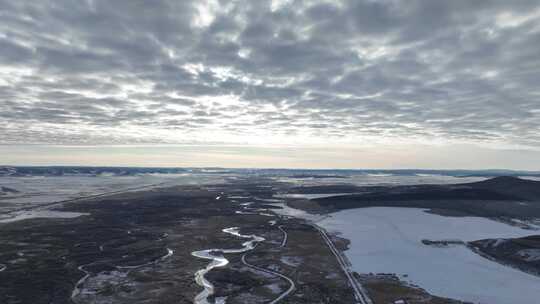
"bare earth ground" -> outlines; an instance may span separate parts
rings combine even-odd
[[[488,239],[471,242],[468,244],[473,250],[487,258],[491,259],[502,264],[510,266],[535,275],[540,276],[540,235],[509,239]]]
[[[427,208],[438,214],[448,216],[478,215],[505,221],[514,218],[528,220],[540,216],[540,183],[509,178],[499,178],[483,182],[455,186],[375,187],[365,189],[352,186],[330,186],[295,189],[290,185],[263,178],[240,178],[224,184],[201,186],[181,186],[118,194],[81,200],[53,207],[58,210],[85,213],[89,215],[68,219],[32,219],[0,224],[0,304],[85,303],[193,303],[195,296],[204,289],[195,283],[194,273],[208,264],[209,260],[196,258],[191,253],[196,250],[241,248],[246,240],[223,232],[223,228],[240,227],[241,234],[253,234],[266,238],[255,249],[246,253],[225,254],[229,265],[212,270],[206,277],[215,287],[215,294],[208,299],[213,303],[215,298],[226,299],[227,303],[269,303],[278,298],[280,303],[355,303],[352,289],[337,261],[317,230],[303,220],[275,215],[267,202],[279,193],[333,193],[351,192],[356,194],[313,200],[288,200],[290,206],[319,213],[349,208],[376,206],[401,206]],[[419,287],[407,285],[391,274],[356,274],[374,304],[386,304],[401,300],[413,303],[455,304],[459,301],[432,296]],[[538,266],[538,239],[497,240],[484,240],[471,243],[482,253],[500,262],[525,270]],[[347,249],[347,241],[332,235],[332,242],[341,250]]]
[[[372,274],[370,275],[358,275],[359,279],[368,291],[374,303],[378,304],[391,303],[395,303],[396,301],[403,300],[410,304],[420,304],[424,303],[437,304],[457,304],[462,302],[450,299],[433,296],[428,293],[424,290],[418,287],[409,285],[402,282],[395,276],[391,274]]]
[[[255,198],[270,198],[274,194],[265,181],[238,183],[201,187],[178,187],[120,194],[67,204],[56,209],[67,211],[83,212],[89,215],[71,219],[32,219],[9,223],[0,224],[0,263],[6,267],[0,273],[0,303],[10,304],[21,303],[193,303],[194,297],[203,289],[194,282],[194,273],[207,265],[209,261],[192,256],[191,251],[214,248],[240,248],[245,240],[222,232],[223,228],[239,226],[243,234],[256,234],[267,239],[244,257],[249,264],[283,274],[292,279],[297,288],[280,303],[353,303],[353,294],[336,260],[315,229],[299,220],[272,216],[237,214],[236,211],[244,210],[240,203],[255,202],[254,208],[265,206]],[[241,261],[242,254],[229,254],[230,265],[214,270],[206,276],[216,287],[215,297],[227,297],[227,303],[267,303],[285,292],[291,285],[282,278],[249,267]],[[288,239],[282,248],[284,234],[278,227],[287,232]]]

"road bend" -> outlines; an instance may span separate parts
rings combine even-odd
[[[285,280],[289,283],[289,287],[286,291],[281,294],[276,298],[267,304],[273,304],[277,303],[282,300],[290,294],[296,289],[296,286],[293,280],[289,277],[285,275],[275,271],[253,265],[246,261],[246,259],[247,253],[243,255],[242,254],[241,260],[243,264],[249,267],[258,271],[277,276]]]
[[[288,235],[286,231],[284,230],[282,225],[281,225],[277,227],[279,228],[278,229],[283,233],[283,237],[282,241],[280,245],[280,247],[285,247],[287,243],[288,239]]]

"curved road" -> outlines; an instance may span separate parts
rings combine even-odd
[[[84,267],[95,263],[97,262],[90,262],[92,263],[82,265],[77,268],[77,269],[85,274],[81,279],[79,279],[77,283],[76,283],[71,295],[71,300],[74,304],[79,302],[77,298],[80,295],[81,291],[81,286],[83,286],[85,281],[90,277],[91,273],[85,270]]]
[[[168,258],[174,254],[174,250],[170,249],[171,248],[166,248],[167,252],[165,255],[150,262],[138,265],[128,266],[115,266],[116,268],[121,269],[136,269],[152,265],[154,265]]]
[[[81,265],[76,268],[85,274],[82,278],[77,281],[71,295],[71,301],[74,303],[78,303],[79,301],[77,297],[81,294],[81,289],[85,282],[92,274],[92,273],[84,269],[84,267],[92,265],[97,263],[100,261],[95,261],[87,264]],[[166,248],[167,252],[165,255],[155,260],[148,263],[143,264],[134,266],[114,266],[118,269],[126,269],[130,270],[155,264],[168,258],[174,254],[173,250],[169,248]]]
[[[283,293],[269,303],[269,304],[273,304],[277,303],[286,297],[293,292],[296,288],[294,281],[289,277],[278,272],[256,266],[247,262],[246,259],[247,253],[241,257],[241,262],[245,265],[258,271],[277,276],[285,280],[289,283],[290,287]],[[281,224],[278,228],[283,234],[283,238],[280,247],[285,247],[287,242],[288,236],[287,232],[284,230]]]
[[[247,262],[246,259],[247,254],[243,254],[241,258],[242,263],[247,266],[256,270],[262,272],[277,276],[281,278],[287,280],[290,285],[290,286],[286,291],[276,298],[270,302],[269,303],[269,304],[273,304],[277,303],[294,291],[296,288],[294,281],[290,278],[280,273],[270,270],[256,266]]]
[[[253,265],[245,260],[249,253],[244,251],[250,251],[256,248],[260,241],[264,241],[264,238],[253,235],[243,235],[238,232],[238,228],[234,227],[232,228],[223,229],[222,231],[228,233],[244,238],[252,238],[252,240],[243,244],[245,248],[239,249],[211,249],[192,252],[192,255],[201,258],[210,259],[214,260],[205,269],[199,270],[196,274],[196,282],[205,288],[205,290],[198,294],[194,301],[197,303],[208,303],[206,298],[213,293],[213,285],[204,279],[204,274],[211,270],[212,268],[225,266],[229,261],[222,256],[218,257],[206,253],[210,253],[213,251],[219,251],[225,253],[236,253],[245,252],[241,257],[241,262],[246,266],[255,270],[279,277],[287,281],[290,285],[288,289],[267,304],[276,304],[293,292],[296,288],[294,281],[289,277],[278,272]],[[285,247],[288,239],[288,235],[281,224],[278,228],[283,234],[283,238],[280,247]],[[236,211],[237,214],[255,214],[266,215],[259,213],[254,213],[242,211]],[[248,206],[243,206],[243,210],[248,210]],[[224,261],[215,261],[221,257]],[[220,199],[219,195],[216,199]],[[272,214],[271,216],[276,216]]]
[[[241,260],[243,264],[258,271],[277,276],[285,280],[289,283],[290,287],[284,292],[276,298],[267,304],[273,304],[277,303],[286,297],[296,289],[296,286],[293,280],[289,277],[278,272],[256,266],[247,262],[246,259],[247,253],[242,255]],[[278,228],[284,232],[284,239],[282,242],[282,246],[279,247],[283,247],[286,242],[287,238],[287,234],[283,229],[278,227]]]
[[[281,232],[282,230],[283,235],[283,239],[281,243],[280,247],[285,247],[288,239],[288,235],[286,231],[284,230],[282,225],[278,226],[278,228]]]
[[[289,277],[285,275],[278,272],[267,269],[248,263],[246,260],[248,253],[244,253],[241,258],[241,262],[245,265],[255,270],[276,276],[281,278],[285,280],[289,283],[289,287],[286,291],[281,294],[276,298],[267,304],[273,304],[277,303],[282,300],[290,294],[297,288],[293,280]],[[288,240],[288,236],[287,232],[283,229],[283,225],[279,225],[277,228],[283,233],[283,238],[280,244],[281,249],[286,246]],[[245,205],[243,209],[248,209]],[[253,250],[259,244],[257,243]]]

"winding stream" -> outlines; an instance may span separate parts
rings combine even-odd
[[[85,270],[84,267],[87,266],[94,264],[95,262],[79,266],[77,269],[85,274],[80,280],[76,283],[71,295],[71,299],[74,303],[78,303],[77,297],[81,294],[82,290],[82,286],[83,286],[85,281],[90,277],[91,273]]]
[[[167,252],[165,255],[153,261],[146,263],[138,265],[128,266],[116,266],[116,268],[121,269],[135,269],[144,267],[155,264],[164,260],[168,258],[174,254],[174,252],[172,249],[168,248],[166,248]]]
[[[212,270],[214,268],[226,266],[229,262],[223,255],[229,253],[241,253],[246,252],[255,248],[256,244],[265,240],[264,238],[256,235],[244,235],[239,233],[240,227],[230,227],[222,230],[223,232],[242,238],[250,239],[249,241],[242,243],[243,248],[233,249],[210,249],[192,252],[193,256],[200,258],[211,260],[211,261],[205,268],[198,270],[195,274],[195,280],[198,285],[205,289],[197,295],[194,300],[194,304],[210,304],[208,297],[214,293],[214,285],[205,278],[205,274]]]
[[[76,303],[81,302],[77,299],[81,295],[84,284],[90,277],[93,274],[89,271],[85,270],[84,267],[92,265],[98,263],[97,261],[82,265],[77,268],[77,269],[85,274],[82,278],[78,280],[72,292],[71,297],[72,302]],[[173,255],[174,251],[170,248],[166,248],[167,253],[161,257],[158,258],[150,262],[138,265],[130,266],[115,266],[117,269],[130,271],[134,269],[145,267],[151,265],[156,264],[165,260]],[[0,263],[0,271],[2,271],[1,267]],[[100,250],[103,251],[101,247],[100,245]]]

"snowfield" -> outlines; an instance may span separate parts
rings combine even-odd
[[[51,213],[41,208],[42,205],[77,198],[113,192],[135,190],[140,187],[153,186],[165,187],[175,185],[208,184],[223,182],[224,176],[212,174],[199,174],[185,173],[181,174],[139,174],[127,176],[97,175],[99,176],[81,175],[49,176],[25,176],[21,177],[7,176],[0,176],[0,186],[19,191],[0,196],[0,220],[7,222],[20,219],[39,217],[69,217],[69,214]],[[38,208],[41,210],[29,212],[29,208]]]
[[[396,273],[402,280],[418,285],[435,295],[476,303],[505,304],[537,303],[540,296],[540,278],[488,260],[476,254],[464,246],[436,247],[422,245],[421,240],[459,239],[465,241],[470,241],[489,238],[503,238],[522,237],[535,233],[529,231],[483,218],[475,217],[447,217],[426,213],[422,209],[405,208],[376,207],[341,211],[317,223],[331,232],[337,232],[351,241],[350,248],[345,252],[352,264],[353,269],[360,273]]]

